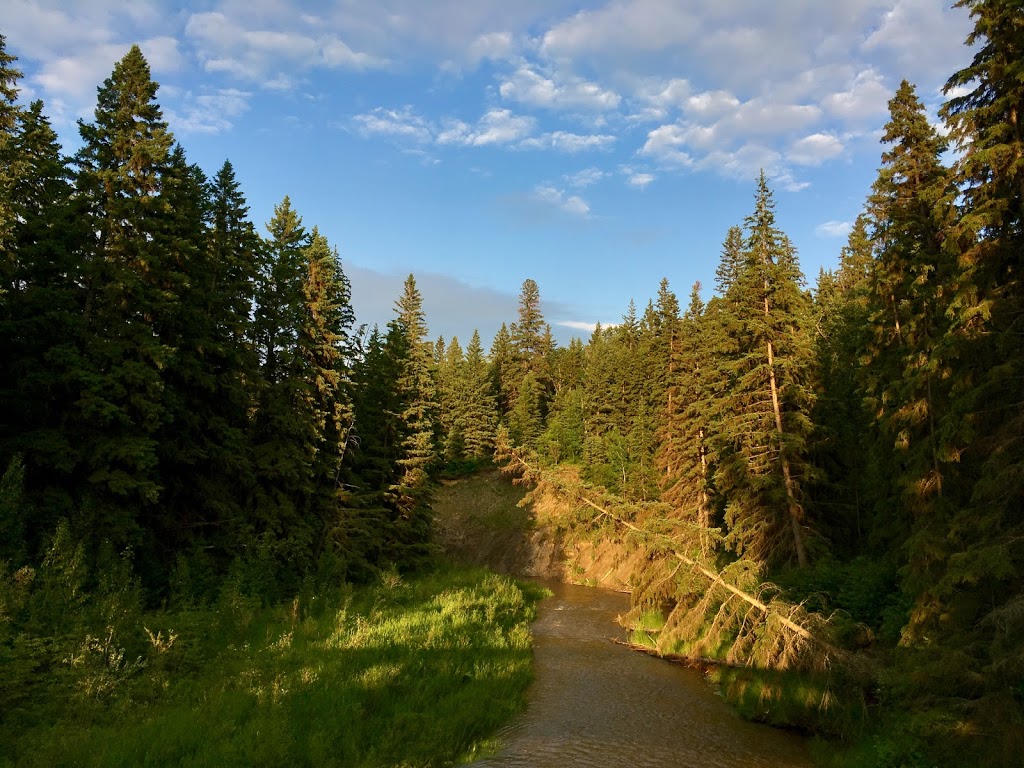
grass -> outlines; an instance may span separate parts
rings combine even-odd
[[[144,665],[116,664],[122,675],[100,696],[93,687],[55,681],[31,707],[4,716],[0,734],[0,766],[440,766],[461,764],[495,748],[492,733],[522,707],[531,672],[531,639],[528,626],[541,594],[534,588],[488,572],[446,566],[434,572],[404,579],[392,574],[370,588],[342,588],[303,607],[299,602],[265,609],[240,596],[218,610],[208,609],[146,615],[151,648]]]

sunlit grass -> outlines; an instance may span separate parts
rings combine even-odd
[[[343,588],[309,606],[291,605],[250,611],[242,620],[209,610],[147,616],[152,632],[174,630],[178,640],[111,699],[101,703],[87,700],[45,702],[34,726],[19,734],[5,733],[0,765],[53,766],[307,766],[421,766],[452,765],[494,749],[493,731],[521,707],[530,678],[531,640],[528,626],[539,594],[504,577],[477,570],[445,569],[418,577],[383,579],[378,585],[355,590]]]

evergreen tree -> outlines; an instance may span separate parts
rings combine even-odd
[[[142,517],[144,511],[152,512],[163,486],[158,471],[158,433],[166,421],[163,372],[175,350],[162,335],[183,289],[184,276],[176,269],[174,254],[164,236],[172,212],[165,188],[170,166],[173,140],[155,98],[158,87],[138,46],[133,46],[98,90],[94,122],[78,122],[83,145],[78,154],[77,194],[86,207],[84,224],[93,235],[85,255],[84,355],[87,363],[76,372],[81,389],[69,429],[77,433],[83,464],[81,477],[92,489],[90,530],[98,539],[109,538],[116,546],[143,541],[150,526]]]
[[[314,428],[317,447],[313,468],[314,496],[312,512],[327,523],[334,519],[342,465],[348,446],[354,416],[352,401],[350,363],[352,357],[351,336],[355,318],[351,305],[351,290],[349,282],[342,270],[336,249],[331,248],[325,237],[314,227],[306,254],[305,276],[303,286],[304,310],[299,336],[299,347],[303,360],[303,377],[311,385],[307,391],[307,412]]]
[[[821,483],[815,488],[814,506],[822,511],[821,523],[836,551],[849,553],[863,550],[868,544],[866,535],[872,528],[871,512],[875,501],[889,495],[884,479],[890,468],[887,462],[881,460],[872,435],[877,433],[872,415],[864,403],[865,354],[870,333],[869,314],[869,295],[873,258],[868,216],[861,214],[855,221],[846,246],[841,250],[839,270],[835,273],[824,272],[819,276],[815,300],[816,326],[815,349],[818,389],[813,418],[816,429],[813,462],[822,472]]]
[[[307,251],[312,241],[287,196],[274,209],[274,215],[267,225],[268,237],[260,250],[264,258],[258,279],[252,334],[256,340],[261,370],[252,433],[253,458],[257,484],[254,500],[254,527],[246,535],[252,539],[245,546],[269,548],[280,570],[278,575],[300,574],[312,567],[312,556],[319,530],[307,509],[315,489],[314,468],[320,441],[310,411],[312,383],[299,341],[306,315],[305,283],[307,272]]]
[[[460,429],[466,455],[477,460],[489,458],[493,452],[494,438],[497,422],[497,411],[490,385],[487,362],[484,357],[479,333],[475,330],[467,348],[465,360],[459,380],[458,401],[461,405],[461,424]]]
[[[779,560],[786,554],[795,554],[800,565],[807,565],[802,484],[808,469],[806,463],[807,439],[811,429],[809,414],[814,399],[807,380],[810,373],[809,300],[801,288],[802,279],[793,246],[775,224],[773,198],[762,172],[755,197],[755,210],[746,220],[747,233],[742,266],[724,299],[738,353],[723,360],[730,385],[716,400],[718,462],[714,477],[715,487],[727,500],[726,519],[730,529],[729,540],[738,552],[759,560]]]
[[[500,418],[504,418],[510,411],[513,405],[521,372],[512,343],[512,339],[506,324],[503,323],[492,343],[489,357],[491,386],[498,408]]]
[[[0,33],[0,280],[0,291],[7,289],[13,264],[13,245],[11,241],[11,232],[17,216],[12,207],[12,188],[21,172],[19,168],[19,155],[14,149],[15,138],[18,132],[18,120],[21,110],[17,104],[18,86],[22,73],[15,67],[16,57],[6,52],[6,38]]]
[[[865,377],[869,401],[881,430],[892,448],[887,458],[898,489],[913,518],[897,525],[890,535],[906,542],[906,553],[913,560],[912,570],[930,582],[935,549],[936,517],[945,516],[944,484],[957,452],[939,432],[948,395],[949,365],[942,347],[947,332],[946,309],[950,301],[946,293],[955,280],[956,264],[943,247],[950,216],[948,175],[939,158],[946,145],[930,124],[912,86],[904,80],[890,104],[891,117],[882,139],[892,147],[883,156],[883,165],[868,203],[875,226],[874,239],[876,254],[869,293],[870,321],[873,333],[868,345],[871,359]],[[893,519],[902,520],[899,510],[892,510]]]
[[[403,455],[398,462],[404,472],[395,490],[402,506],[415,502],[423,495],[429,471],[438,459],[435,443],[435,425],[437,418],[437,405],[433,371],[433,346],[427,339],[427,330],[422,305],[422,299],[413,276],[409,275],[404,284],[403,295],[395,302],[396,317],[389,326],[403,333],[408,356],[396,384],[404,406],[401,416],[404,430]]]
[[[700,295],[701,284],[696,282],[691,292],[689,305],[681,323],[679,338],[672,361],[672,381],[667,398],[676,406],[667,411],[658,453],[658,464],[662,472],[662,498],[678,510],[681,518],[696,525],[702,533],[712,528],[712,515],[709,460],[707,451],[708,425],[706,411],[709,397],[708,375],[713,363],[709,358],[704,320],[705,307]],[[705,533],[701,538],[702,555],[707,556],[710,552],[708,537]]]
[[[37,551],[56,524],[56,518],[70,512],[71,475],[81,456],[66,421],[79,392],[78,374],[84,367],[80,351],[84,300],[81,252],[87,237],[74,201],[69,163],[62,154],[56,136],[42,110],[42,102],[36,101],[19,114],[19,125],[10,150],[17,159],[18,175],[9,190],[14,223],[10,230],[9,272],[0,288],[0,358],[6,362],[0,369],[0,461],[4,467],[16,454],[24,457],[25,490],[42,498],[24,533],[29,552]]]

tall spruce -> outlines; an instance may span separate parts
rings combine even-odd
[[[424,496],[429,471],[438,459],[438,451],[435,442],[435,426],[437,419],[437,399],[433,369],[433,346],[427,339],[427,330],[421,295],[411,273],[404,282],[403,291],[395,305],[396,316],[389,326],[403,335],[407,356],[396,384],[397,389],[403,400],[403,409],[400,415],[404,430],[403,455],[398,461],[403,473],[395,489],[401,506],[414,505]]]
[[[809,299],[801,286],[803,280],[791,241],[775,226],[774,201],[763,172],[759,178],[754,211],[745,221],[747,231],[741,267],[724,300],[737,350],[723,361],[730,384],[717,400],[718,460],[714,478],[716,489],[725,497],[730,542],[739,553],[758,560],[778,561],[794,555],[801,566],[808,564],[803,486],[809,470],[806,459],[813,395],[810,385]]]
[[[157,85],[139,48],[133,45],[99,89],[93,122],[78,121],[83,145],[77,156],[77,194],[85,205],[84,222],[93,236],[85,251],[84,366],[77,373],[81,388],[76,401],[77,412],[68,427],[80,436],[82,486],[88,488],[91,533],[121,545],[132,542],[151,549],[152,524],[143,517],[154,512],[163,485],[158,470],[158,433],[167,420],[163,372],[175,351],[164,334],[185,283],[164,232],[173,213],[164,187],[170,168],[173,139],[156,100]]]
[[[710,555],[710,542],[707,533],[712,526],[711,475],[707,446],[708,426],[706,411],[708,395],[708,376],[712,367],[704,324],[705,305],[700,296],[700,282],[691,289],[690,302],[680,324],[679,337],[672,359],[670,384],[666,399],[671,405],[666,411],[657,458],[661,472],[662,498],[673,506],[681,518],[699,528],[702,556]]]
[[[934,578],[934,566],[944,558],[941,529],[950,504],[946,475],[954,470],[958,450],[942,433],[950,378],[949,357],[944,347],[948,331],[946,313],[957,272],[955,257],[948,252],[945,241],[952,213],[950,178],[940,159],[946,143],[929,123],[922,104],[908,82],[904,80],[889,105],[891,117],[882,139],[892,147],[883,154],[883,163],[869,200],[869,212],[874,223],[875,260],[871,276],[869,301],[872,336],[868,342],[870,361],[866,371],[867,392],[875,418],[890,445],[891,475],[912,518],[907,521],[897,508],[891,510],[892,520],[899,521],[890,535],[903,542],[909,562],[908,578],[919,583],[911,588],[915,593]]]

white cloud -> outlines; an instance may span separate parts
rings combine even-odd
[[[424,118],[414,113],[412,107],[407,105],[397,110],[389,110],[379,107],[368,113],[358,115],[353,118],[359,132],[364,136],[381,135],[407,139],[419,142],[426,142],[432,140],[432,129]]]
[[[571,75],[555,74],[549,77],[537,72],[529,64],[520,67],[500,85],[499,92],[503,98],[536,107],[556,110],[573,109],[593,110],[597,111],[617,108],[621,100],[619,95],[596,84]]]
[[[476,125],[470,125],[462,121],[454,120],[447,121],[444,129],[436,137],[437,143],[470,146],[502,145],[518,141],[528,136],[533,130],[536,121],[533,117],[516,115],[506,109],[492,109],[483,115]]]
[[[684,167],[689,167],[693,165],[693,158],[685,149],[688,139],[688,129],[678,124],[669,124],[658,127],[649,132],[646,140],[640,151],[641,155],[649,156],[663,163]]]
[[[499,60],[509,57],[516,50],[512,35],[507,32],[493,32],[481,35],[472,42],[468,49],[468,56],[472,64],[484,59]]]
[[[637,51],[656,51],[672,45],[684,44],[692,40],[700,26],[697,17],[686,9],[686,5],[670,0],[617,0],[600,9],[582,11],[553,27],[542,38],[542,51],[549,56],[570,56],[575,54],[598,53],[614,49]]]
[[[692,89],[688,80],[679,78],[675,78],[667,80],[649,80],[642,83],[635,93],[635,98],[640,101],[645,102],[663,110],[670,107],[681,107],[689,97]]]
[[[569,186],[577,188],[585,188],[597,183],[608,174],[595,167],[590,167],[571,174],[564,175],[563,178]]]
[[[567,195],[564,191],[547,184],[535,187],[532,197],[536,201],[554,206],[563,211],[582,218],[589,218],[590,207],[579,195]]]
[[[683,104],[684,111],[689,115],[706,119],[719,117],[724,114],[737,109],[740,105],[739,101],[732,93],[722,90],[706,91],[688,97]]]
[[[881,73],[870,67],[858,73],[846,90],[829,94],[822,99],[822,105],[829,114],[848,120],[860,120],[876,118],[887,111],[887,102],[891,98],[893,91],[885,85]]]
[[[285,31],[278,29],[248,29],[239,18],[231,18],[220,10],[192,14],[185,25],[184,34],[192,42],[205,69],[210,72],[224,72],[243,79],[259,82],[279,76],[283,71],[306,70],[321,67],[332,69],[337,68],[358,71],[389,66],[388,59],[353,50],[347,43],[336,35],[324,31],[314,34],[304,31]]]
[[[640,172],[630,172],[627,177],[627,184],[630,186],[641,189],[645,189],[648,185],[656,179],[656,178],[653,174]]]
[[[852,222],[831,220],[823,223],[816,227],[815,232],[819,237],[832,238],[843,237],[848,236],[853,227]]]
[[[959,59],[965,59],[963,43],[972,26],[967,14],[960,12],[949,12],[947,3],[937,3],[932,0],[897,0],[889,10],[885,12],[879,25],[863,42],[861,50],[874,55],[886,55],[892,58],[905,76],[916,80],[920,74],[937,71],[949,74],[952,70],[949,59],[949,51],[956,51]]]
[[[583,135],[562,131],[556,131],[525,139],[520,146],[529,149],[551,149],[572,154],[580,152],[607,148],[616,141],[615,135],[601,134]]]
[[[556,321],[555,325],[566,327],[576,330],[584,331],[592,333],[596,330],[597,323],[592,322],[569,320],[565,320],[563,321]],[[602,327],[610,327],[606,324],[603,324]]]
[[[186,98],[186,105],[180,114],[173,112],[168,113],[168,120],[173,130],[188,133],[207,133],[214,134],[226,131],[233,127],[232,119],[245,113],[249,108],[250,92],[229,88],[200,94],[192,98]]]
[[[843,143],[833,135],[824,133],[815,133],[793,142],[788,151],[786,156],[789,161],[797,165],[816,166],[841,154],[844,149]]]

